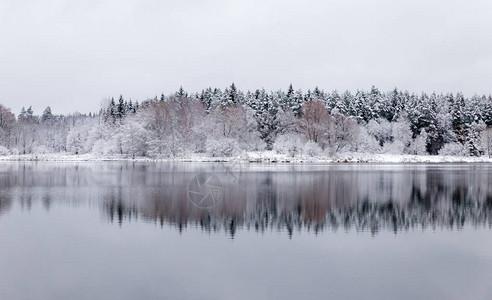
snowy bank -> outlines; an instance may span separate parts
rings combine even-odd
[[[229,157],[214,157],[191,154],[185,157],[169,158],[154,158],[144,157],[130,158],[123,156],[114,155],[110,156],[101,156],[90,154],[75,155],[66,153],[42,154],[10,155],[6,155],[0,156],[0,161],[62,161],[71,162],[94,161],[115,161],[160,162],[230,162],[253,163],[492,163],[492,159],[487,156],[476,157],[466,156],[442,156],[420,155],[369,154],[355,153],[339,154],[333,157],[323,156],[312,157],[304,156],[297,156],[293,157],[276,153],[272,151],[263,151],[259,152],[249,152],[242,155]]]

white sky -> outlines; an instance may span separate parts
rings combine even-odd
[[[187,1],[122,1],[0,0],[0,103],[10,107],[16,115],[22,106],[32,105],[38,115],[49,104],[54,113],[97,111],[103,99],[121,94],[126,98],[141,100],[162,93],[168,94],[182,86],[189,91],[198,91],[209,86],[224,88],[234,82],[242,90],[264,87],[269,90],[286,89],[289,83],[304,90],[318,86],[326,90],[367,89],[374,84],[384,91],[396,87],[415,92],[451,92],[463,91],[466,95],[492,93],[492,0],[453,1],[449,0],[311,1],[307,0]]]

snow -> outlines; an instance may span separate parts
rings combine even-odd
[[[332,157],[324,156],[320,156],[298,155],[294,157],[287,155],[277,153],[273,151],[257,151],[253,152],[248,152],[240,155],[229,157],[214,157],[195,154],[191,154],[185,157],[173,158],[165,158],[155,159],[147,157],[140,157],[130,158],[120,155],[111,155],[105,156],[90,154],[86,154],[76,155],[69,153],[33,154],[17,155],[0,155],[0,161],[61,161],[72,162],[95,161],[131,161],[150,162],[154,161],[165,162],[229,162],[252,163],[492,163],[492,159],[487,156],[478,157],[442,155],[437,156],[429,155],[410,155],[388,154],[370,154],[352,153],[340,154]]]
[[[189,95],[182,88],[173,95],[146,100],[141,104],[125,101],[121,95],[116,103],[113,99],[96,114],[53,115],[49,106],[40,117],[34,114],[31,107],[22,110],[18,118],[0,103],[0,154],[3,160],[45,160],[68,161],[102,160],[187,161],[319,162],[484,162],[492,152],[492,97],[474,97],[467,99],[460,94],[428,95],[424,93],[420,96],[395,90],[384,94],[374,87],[368,92],[359,90],[353,95],[348,91],[340,95],[336,92],[327,93],[317,88],[304,94],[290,86],[288,92],[259,90],[243,93],[233,84],[224,90],[210,88],[200,94]]]

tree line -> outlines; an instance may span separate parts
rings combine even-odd
[[[341,152],[434,155],[466,155],[473,156],[488,155],[492,147],[492,96],[477,95],[467,98],[461,93],[433,94],[417,94],[396,89],[384,93],[375,87],[367,91],[326,92],[318,88],[304,92],[290,85],[287,90],[269,91],[262,89],[244,92],[238,89],[234,83],[223,90],[216,88],[208,88],[196,93],[189,93],[182,88],[169,95],[161,95],[139,102],[125,99],[122,95],[116,101],[112,97],[97,113],[55,115],[48,106],[41,115],[35,115],[31,107],[25,108],[16,117],[6,106],[0,105],[0,154],[87,153],[103,156],[170,158],[197,155],[215,156],[219,157],[239,155],[246,152],[271,150],[277,153],[290,156],[331,156]]]

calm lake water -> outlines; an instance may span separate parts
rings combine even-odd
[[[98,162],[94,163],[2,162],[0,166],[0,299],[418,299],[492,299],[492,166],[476,164],[402,165],[343,164],[335,165],[258,165],[250,164]]]

